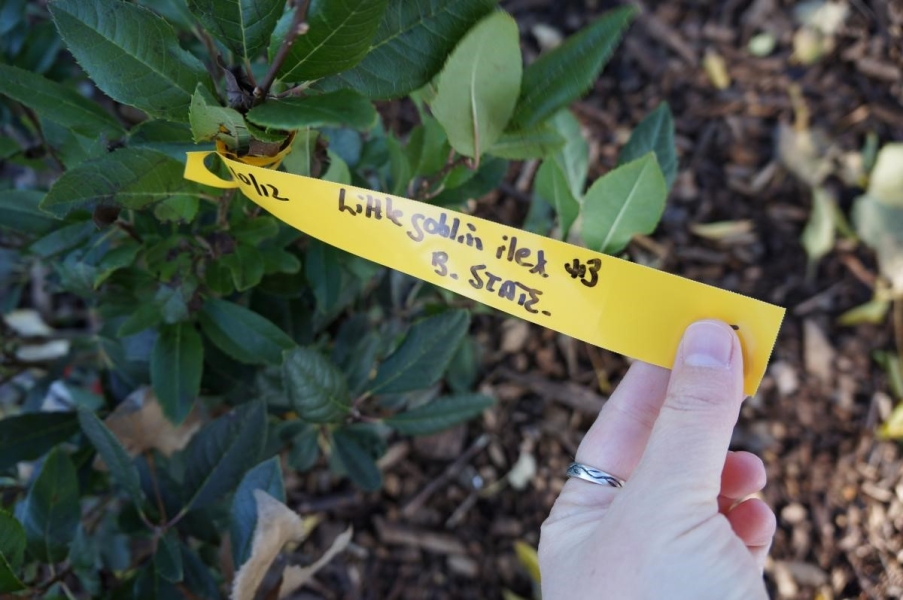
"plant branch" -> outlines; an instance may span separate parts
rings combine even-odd
[[[164,504],[162,500],[162,496],[160,492],[156,467],[155,460],[151,451],[149,451],[144,453],[150,472],[155,498],[162,522],[167,522],[167,517]]]
[[[223,69],[221,65],[220,57],[214,42],[209,34],[201,27],[196,27],[195,32],[202,42],[207,50],[210,57],[209,61],[204,62],[211,76],[217,95],[221,97],[219,86],[219,80],[222,75]]]
[[[45,149],[60,171],[65,171],[66,169],[62,161],[50,144],[46,140],[39,120],[36,115],[29,107],[21,106],[28,119],[33,125],[38,136],[41,144]]]
[[[293,44],[299,35],[306,33],[307,29],[307,25],[305,21],[310,3],[310,0],[302,0],[297,7],[285,38],[282,43],[268,71],[259,86],[255,87],[253,94],[255,104],[259,104],[267,95]]]

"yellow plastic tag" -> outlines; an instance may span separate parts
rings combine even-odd
[[[734,325],[744,350],[745,393],[754,394],[762,378],[784,314],[783,308],[569,244],[417,201],[251,165],[221,151],[216,153],[234,176],[230,182],[210,173],[203,161],[212,152],[189,152],[185,178],[217,188],[239,188],[247,197],[289,225],[335,247],[450,290],[497,309],[592,344],[666,368],[672,367],[680,338],[688,324],[703,318],[719,319]]]

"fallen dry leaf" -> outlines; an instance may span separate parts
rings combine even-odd
[[[875,164],[869,177],[868,195],[890,206],[903,208],[903,142],[899,143],[889,143],[882,147],[877,156]]]
[[[319,559],[309,566],[303,567],[292,565],[285,568],[278,596],[280,600],[291,594],[310,581],[319,570],[328,563],[338,554],[347,548],[352,538],[353,532],[353,527],[349,526],[347,530],[337,536],[330,547]]]
[[[314,517],[303,518],[264,491],[258,489],[253,492],[257,508],[257,521],[252,542],[251,555],[239,569],[233,582],[232,600],[253,600],[258,589],[273,561],[287,543],[298,543],[304,540],[317,524],[318,519]]]
[[[735,238],[741,237],[745,237],[754,230],[754,223],[750,220],[738,220],[734,221],[724,221],[701,224],[690,224],[690,231],[697,236],[714,241],[729,241]]]
[[[721,90],[727,89],[731,84],[731,78],[727,70],[726,62],[722,56],[713,50],[707,50],[703,58],[702,65],[704,70],[710,81],[716,89]]]
[[[133,456],[150,449],[155,449],[168,456],[184,448],[202,424],[199,408],[195,407],[182,424],[176,428],[164,415],[161,407],[151,388],[146,387],[138,389],[128,396],[104,421],[106,425],[118,439],[128,453]]]
[[[803,332],[804,362],[807,373],[814,376],[822,382],[831,385],[833,376],[835,351],[822,329],[814,321],[806,319],[803,324]]]
[[[20,309],[9,312],[2,317],[5,324],[22,337],[44,337],[52,335],[53,331],[43,320],[39,313],[32,309]]]

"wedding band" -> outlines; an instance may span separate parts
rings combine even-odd
[[[578,462],[572,462],[568,468],[566,474],[570,477],[575,477],[595,484],[606,485],[616,488],[620,488],[624,485],[625,481],[611,474]]]

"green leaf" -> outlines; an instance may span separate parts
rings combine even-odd
[[[290,173],[303,176],[310,177],[312,173],[312,165],[314,161],[314,153],[319,132],[309,128],[300,128],[296,133],[291,145],[291,150],[286,156],[283,162],[286,170]]]
[[[381,364],[375,378],[370,385],[370,392],[384,394],[405,392],[427,388],[438,381],[448,365],[462,338],[466,335],[470,322],[470,314],[464,310],[450,310],[441,314],[421,320],[413,325],[399,348]]]
[[[184,574],[182,561],[181,544],[175,531],[171,530],[163,536],[158,544],[153,559],[155,573],[170,583],[177,583],[182,581]]]
[[[557,214],[561,231],[561,239],[566,240],[573,224],[579,215],[580,203],[573,195],[567,176],[563,171],[561,165],[557,160],[552,159],[544,161],[538,170],[535,178],[534,187],[535,193],[541,198],[553,206]]]
[[[521,92],[512,120],[512,125],[519,129],[527,129],[543,122],[560,109],[569,105],[589,90],[611,55],[623,32],[637,13],[637,9],[629,6],[611,10],[576,34],[570,37],[559,47],[541,56],[524,71]]]
[[[142,245],[129,241],[109,251],[98,263],[97,268],[99,272],[95,278],[92,286],[96,289],[110,277],[115,271],[131,266],[134,262],[138,254],[142,249]]]
[[[22,565],[26,543],[26,536],[22,525],[11,515],[0,508],[0,593],[7,593],[20,591],[26,588],[16,574]]]
[[[325,313],[336,304],[341,293],[341,279],[339,275],[341,271],[341,265],[339,259],[342,252],[338,249],[321,241],[312,239],[308,248],[305,263],[305,274],[314,294],[318,312]]]
[[[387,5],[387,0],[344,0],[340,3],[333,0],[311,0],[307,18],[309,30],[295,40],[279,73],[280,79],[292,82],[309,81],[349,69],[361,61],[368,52]]]
[[[208,298],[198,316],[203,332],[220,349],[233,358],[241,362],[251,364],[266,364],[281,365],[284,351],[292,348],[296,345],[286,334],[270,321],[254,312],[228,301]]]
[[[447,135],[441,125],[435,118],[425,115],[422,120],[422,125],[416,127],[411,133],[406,150],[412,169],[413,176],[430,176],[440,171],[445,165],[450,153]]]
[[[903,295],[903,208],[889,204],[866,194],[856,199],[853,208],[853,218],[860,238],[876,251],[880,273],[888,279],[894,292]]]
[[[322,177],[323,180],[346,185],[351,185],[351,174],[348,165],[342,157],[329,149],[327,153],[329,161],[329,167]]]
[[[886,205],[903,209],[903,142],[885,144],[877,154],[874,166],[869,176],[868,195],[882,202]]]
[[[654,152],[669,190],[677,174],[678,166],[674,137],[674,125],[672,113],[667,102],[662,102],[657,108],[646,116],[633,131],[630,138],[619,154],[619,164],[624,164],[640,158],[649,152]]]
[[[81,208],[92,208],[98,204],[115,204],[127,208],[138,209],[176,194],[197,190],[197,185],[183,178],[184,165],[162,153],[150,149],[122,148],[99,158],[83,163],[76,168],[66,172],[58,179],[40,205],[43,210],[57,217],[64,217],[74,210]]]
[[[251,289],[258,285],[263,278],[265,269],[262,255],[256,247],[244,244],[239,244],[232,253],[222,257],[221,262],[231,271],[235,289],[240,292]]]
[[[5,190],[0,192],[0,228],[14,232],[35,235],[44,235],[60,225],[59,221],[48,216],[39,209],[39,205],[44,196],[43,192],[32,190]]]
[[[389,192],[395,195],[405,195],[405,191],[412,178],[411,166],[400,142],[393,135],[386,139],[390,160],[390,171],[391,185]]]
[[[492,155],[512,160],[526,160],[534,158],[544,158],[563,148],[566,140],[556,130],[548,125],[544,124],[530,130],[510,132],[505,132],[487,152]]]
[[[285,352],[282,368],[283,381],[287,396],[302,420],[314,423],[327,423],[341,420],[350,410],[350,399],[345,377],[333,363],[313,348],[299,347]]]
[[[253,538],[257,520],[257,507],[253,492],[259,489],[285,504],[285,491],[279,457],[272,457],[256,466],[247,472],[241,481],[233,497],[230,515],[230,535],[233,563],[236,570],[240,568],[250,556]]]
[[[480,394],[467,394],[443,397],[409,411],[385,419],[385,423],[403,435],[427,435],[436,433],[477,416],[484,410],[494,404],[495,400],[491,397]]]
[[[240,58],[252,61],[266,48],[271,34],[285,7],[285,0],[188,0],[188,7],[194,15],[212,35]]]
[[[174,31],[168,23],[147,9],[118,0],[57,0],[50,4],[50,10],[61,36],[76,59],[100,89],[116,101],[139,108],[151,116],[177,121],[187,121],[189,104],[197,84],[202,81],[209,88],[209,76],[199,60],[180,47]]]
[[[521,85],[522,62],[517,24],[511,16],[503,12],[495,12],[481,21],[468,33],[451,54],[440,76],[437,95],[432,105],[433,113],[446,130],[451,146],[461,154],[475,159],[494,145],[505,129],[512,115]]]
[[[318,84],[324,89],[351,88],[373,99],[388,99],[401,97],[425,85],[439,72],[455,45],[471,27],[493,9],[498,0],[407,0],[393,3],[386,11],[370,50],[362,61],[351,69]]]
[[[193,221],[199,210],[199,200],[197,196],[187,195],[176,195],[168,198],[157,204],[154,208],[154,216],[162,222],[184,223],[189,224]]]
[[[200,392],[200,386],[203,367],[203,345],[200,336],[191,323],[184,322],[173,325],[167,325],[162,328],[154,346],[151,356],[150,371],[152,386],[168,419],[175,424],[181,423],[189,414]]]
[[[184,455],[186,467],[185,482],[188,500],[183,510],[203,508],[212,504],[235,488],[248,470],[258,462],[266,440],[266,412],[263,402],[250,402],[237,408],[207,425],[193,437]]]
[[[376,110],[370,101],[356,92],[349,90],[342,90],[321,95],[289,98],[281,100],[272,100],[250,110],[247,116],[250,121],[262,127],[286,130],[295,130],[311,127],[347,126],[361,130],[367,130],[374,126],[378,117]]]
[[[347,475],[353,482],[365,491],[376,491],[382,486],[382,478],[374,457],[368,450],[366,446],[367,440],[362,439],[361,433],[351,426],[338,428],[332,432],[333,452]]]
[[[74,538],[81,515],[79,501],[79,487],[75,469],[69,457],[60,447],[56,447],[45,459],[25,499],[22,514],[22,523],[27,537],[29,553],[40,561],[47,563],[55,563],[64,559],[68,553],[68,547]]]
[[[33,110],[40,116],[83,135],[111,139],[121,136],[124,132],[122,127],[111,114],[106,111],[98,104],[86,98],[71,88],[36,74],[13,66],[0,64],[0,93],[9,97]]]
[[[461,342],[450,362],[446,375],[446,381],[453,392],[460,394],[469,392],[478,379],[481,365],[481,346],[474,337],[466,336]]]
[[[162,318],[158,307],[152,303],[143,303],[121,324],[117,334],[121,337],[127,337],[139,333],[157,325],[161,322]]]
[[[29,246],[28,251],[42,258],[49,258],[63,252],[71,249],[81,244],[90,238],[97,230],[92,221],[82,221],[61,227],[52,231]]]
[[[85,436],[89,439],[108,468],[113,479],[127,491],[135,505],[140,512],[144,498],[137,468],[116,437],[94,413],[81,408],[78,412],[78,420]]]
[[[589,248],[606,253],[615,253],[623,249],[635,234],[649,234],[655,229],[663,212],[668,188],[652,152],[642,158],[612,170],[593,184],[585,196],[583,206],[583,219],[581,235]]]
[[[225,142],[235,151],[247,147],[251,139],[251,135],[241,113],[234,109],[221,106],[209,90],[199,83],[191,99],[189,110],[189,120],[194,141],[199,142],[221,139]]]
[[[78,431],[79,427],[76,414],[68,412],[35,412],[5,417],[0,422],[0,470],[5,470],[21,461],[28,461],[38,459],[56,445],[68,439]]]
[[[177,598],[184,597],[173,584],[165,579],[160,575],[155,567],[154,561],[149,561],[140,570],[134,581],[131,598],[133,600],[158,600],[164,598]]]
[[[11,514],[0,508],[0,553],[7,561],[9,566],[13,569],[18,569],[22,566],[24,558],[24,553],[26,546],[26,535],[22,526],[16,518]]]
[[[292,443],[292,447],[288,455],[287,460],[289,467],[297,471],[302,472],[308,471],[315,465],[319,455],[319,447],[318,440],[319,430],[316,426],[307,424],[304,429],[293,438]]]
[[[458,206],[471,199],[479,199],[497,187],[504,177],[508,168],[508,164],[506,160],[494,157],[490,157],[482,161],[478,171],[466,183],[452,189],[447,189],[432,199],[429,203],[441,206]]]

